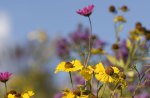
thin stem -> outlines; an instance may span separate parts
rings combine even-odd
[[[123,92],[121,87],[120,94],[120,98],[124,97],[123,96]]]
[[[116,44],[118,44],[120,39],[119,36],[119,32],[118,32],[116,23],[114,23],[114,27],[116,35]]]
[[[98,88],[97,89],[97,98],[99,98],[99,92],[103,86],[103,84]],[[99,85],[99,82],[98,83]]]
[[[69,72],[70,80],[72,87],[73,90],[73,83],[72,76],[71,72]]]
[[[118,81],[113,90],[111,94],[111,97],[114,98],[116,89],[118,87],[119,83],[119,81]]]
[[[101,98],[102,98],[103,95],[106,87],[106,84],[104,84],[104,88],[102,93],[100,97]]]
[[[141,77],[140,73],[136,67],[135,65],[134,68],[138,75],[139,82],[141,83]]]
[[[133,93],[133,96],[132,97],[134,98],[135,95],[137,90],[138,90],[139,87],[141,83],[142,82],[140,73],[136,67],[136,65],[133,66],[133,67],[135,70],[137,72],[139,81],[138,84],[135,89]]]
[[[98,98],[99,86],[98,88],[99,84],[99,81],[97,81],[97,98]]]
[[[92,31],[92,25],[90,17],[88,17],[90,25],[90,30],[89,41],[88,45],[89,43],[88,47],[89,45],[88,54],[88,55],[86,59],[86,64],[85,65],[86,67],[88,63],[91,55],[91,45],[92,47],[91,43]]]
[[[7,96],[7,83],[5,81],[5,92]]]

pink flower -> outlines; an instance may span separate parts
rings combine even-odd
[[[0,81],[5,83],[6,82],[10,79],[9,78],[12,74],[13,73],[5,72],[4,73],[0,73]]]
[[[94,4],[90,5],[86,7],[82,8],[84,9],[78,9],[80,10],[76,11],[77,13],[83,16],[86,16],[87,17],[91,15],[93,11],[94,5],[92,5]]]

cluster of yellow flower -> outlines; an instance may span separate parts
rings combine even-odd
[[[21,93],[17,93],[16,91],[10,91],[7,95],[7,97],[5,98],[31,98],[34,94],[34,92],[33,91],[29,91]]]
[[[103,62],[101,62],[94,66],[88,65],[90,66],[83,66],[79,60],[74,60],[70,62],[64,62],[64,61],[59,64],[58,65],[55,71],[55,73],[56,73],[60,71],[67,72],[71,73],[72,72],[78,71],[80,75],[84,78],[86,82],[91,81],[94,77],[94,75],[96,79],[100,82],[104,84],[105,84],[109,85],[110,83],[116,86],[117,87],[121,87],[121,89],[125,87],[126,87],[127,83],[126,85],[126,77],[124,73],[120,71],[117,67],[109,66],[108,66],[105,68],[103,64],[101,63]],[[64,91],[63,92],[63,96],[64,94],[63,98],[89,98],[90,95],[91,96],[95,96],[92,92],[88,92],[86,91],[87,89],[82,89],[81,91],[81,86],[86,88],[87,84],[84,85],[80,85],[79,87],[80,89],[78,89],[74,91],[68,90],[68,89]],[[91,84],[90,84],[91,86],[93,85]],[[87,93],[82,93],[85,92]],[[90,97],[91,98],[93,97]]]

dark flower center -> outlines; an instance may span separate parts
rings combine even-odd
[[[74,67],[72,63],[68,62],[66,62],[65,67],[66,68],[73,68]]]
[[[19,97],[21,97],[21,95],[22,94],[18,93],[14,96],[18,98]]]
[[[121,10],[125,12],[129,11],[128,10],[128,7],[124,5],[124,6],[121,7]]]
[[[113,50],[115,50],[119,49],[119,45],[117,44],[113,44],[112,47]]]
[[[121,71],[120,76],[121,78],[126,79],[126,75],[122,72]]]
[[[18,93],[14,90],[12,90],[7,93],[9,94],[16,94]]]
[[[114,7],[113,5],[109,7],[109,11],[113,13],[117,11],[116,10],[115,5]]]
[[[110,75],[110,76],[114,74],[114,71],[112,67],[108,66],[105,70],[106,74]]]
[[[81,94],[82,93],[78,90],[76,90],[73,92],[76,96],[80,96]]]

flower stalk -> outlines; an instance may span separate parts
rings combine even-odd
[[[91,42],[92,44],[92,38],[91,40],[92,34],[92,24],[90,16],[88,16],[89,21],[90,25],[90,32],[88,45],[88,55],[86,59],[86,63],[85,66],[87,66],[91,55],[91,50],[92,46]]]
[[[72,88],[72,90],[74,86],[73,85],[72,75],[71,72],[69,72],[70,80]]]
[[[7,96],[7,83],[5,81],[4,85],[5,83],[5,93]]]

